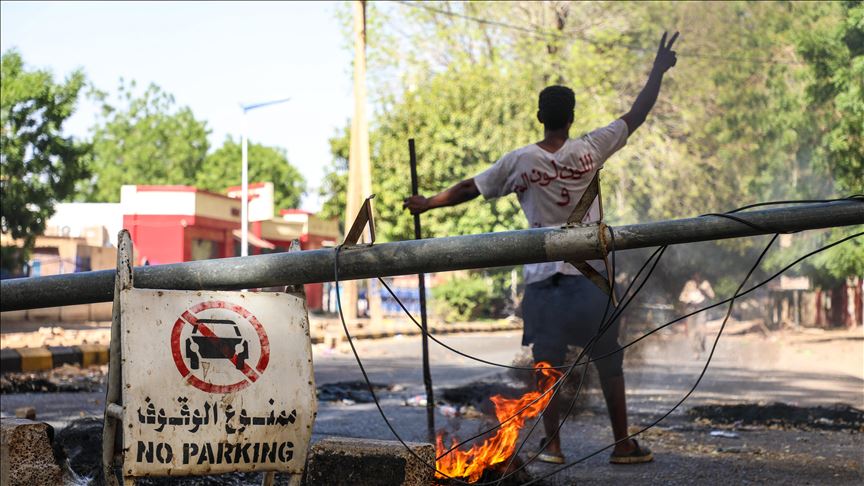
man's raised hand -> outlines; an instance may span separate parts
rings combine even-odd
[[[679,32],[676,32],[667,43],[666,41],[668,32],[664,32],[660,42],[657,54],[653,65],[662,72],[665,72],[675,65],[677,61],[676,52],[671,49],[673,45],[679,36]]]

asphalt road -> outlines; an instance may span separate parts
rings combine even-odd
[[[416,337],[395,337],[390,339],[357,341],[356,346],[372,382],[400,386],[406,399],[423,392],[420,339]],[[36,393],[4,394],[0,403],[0,413],[11,416],[17,407],[34,406],[39,419],[60,428],[69,421],[82,416],[100,415],[103,409],[104,391],[84,393]],[[499,370],[453,354],[430,342],[435,387],[450,387],[496,375]],[[482,355],[485,359],[509,363],[519,348],[520,334],[511,332],[502,333],[451,335],[441,338],[451,345],[472,354]],[[315,380],[318,385],[363,379],[355,360],[346,344],[342,344],[338,349],[330,350],[318,345],[313,350]],[[325,420],[327,415],[327,403],[322,403],[319,421]],[[341,409],[333,412],[338,415],[342,413]]]
[[[658,455],[657,462],[641,468],[618,468],[607,465],[604,452],[551,478],[551,484],[622,482],[686,484],[697,478],[706,483],[782,481],[853,484],[864,478],[861,434],[844,432],[789,432],[770,429],[741,432],[743,439],[735,440],[710,437],[710,425],[695,426],[685,413],[692,405],[709,403],[782,402],[805,406],[828,405],[841,402],[864,408],[864,331],[849,333],[729,336],[723,339],[699,388],[682,407],[644,437]],[[630,349],[625,362],[631,423],[635,426],[651,423],[680,400],[697,378],[708,355],[680,334],[662,334]],[[423,393],[419,337],[397,337],[388,339],[359,341],[356,345],[372,381],[398,388],[382,394],[382,407],[399,435],[406,440],[426,440],[425,409],[406,405],[405,401]],[[393,439],[374,404],[321,401],[312,441],[328,435]],[[0,409],[5,416],[20,406],[35,406],[39,419],[61,427],[71,419],[101,414],[103,393],[3,394]],[[590,387],[578,415],[569,421],[563,430],[565,452],[570,460],[605,446],[612,440],[600,392]],[[436,390],[476,382],[501,382],[509,379],[508,372],[454,354],[431,342],[433,378]],[[444,335],[441,339],[464,352],[505,364],[524,354],[518,331],[489,334]],[[315,378],[318,385],[363,379],[352,354],[345,345],[333,351],[317,345],[314,351]],[[477,431],[484,423],[477,419],[443,416],[439,410],[435,425],[463,437]],[[552,471],[549,465],[530,466],[534,474]],[[533,447],[541,433],[540,428],[526,444]]]

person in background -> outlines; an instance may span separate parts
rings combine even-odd
[[[691,279],[686,282],[679,296],[679,302],[683,305],[685,314],[691,313],[704,306],[707,301],[714,298],[715,294],[711,285],[708,281],[703,279],[697,271]],[[700,312],[684,320],[684,329],[687,336],[694,345],[697,358],[706,351],[705,332],[705,325],[707,321],[705,312]]]

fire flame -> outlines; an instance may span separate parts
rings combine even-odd
[[[498,395],[490,397],[495,407],[495,415],[502,424],[494,436],[489,438],[465,451],[455,449],[446,455],[442,456],[448,449],[444,444],[444,432],[439,432],[436,439],[436,466],[438,470],[436,477],[443,478],[447,476],[457,478],[467,478],[468,483],[478,481],[487,467],[506,461],[514,453],[519,433],[526,420],[537,416],[546,406],[551,399],[553,392],[540,396],[547,390],[552,387],[562,373],[554,369],[546,362],[538,362],[534,367],[541,375],[539,379],[539,386],[542,390],[529,392],[516,399],[508,399]],[[455,447],[458,441],[454,436],[451,447]],[[505,422],[509,417],[513,418]]]

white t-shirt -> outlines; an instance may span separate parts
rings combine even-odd
[[[530,226],[534,228],[564,225],[596,173],[610,156],[625,145],[629,134],[628,127],[623,120],[619,119],[606,126],[595,130],[577,139],[568,139],[562,147],[554,153],[547,152],[536,144],[529,145],[506,154],[491,167],[473,178],[478,189],[485,199],[497,198],[515,192]],[[529,284],[543,280],[557,273],[580,275],[579,271],[565,261],[524,265],[525,284]],[[600,221],[599,202],[596,198],[582,222],[587,223]],[[589,262],[599,270],[603,263],[597,260]]]

